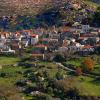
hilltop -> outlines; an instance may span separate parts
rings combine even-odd
[[[18,14],[16,15],[21,14],[25,14],[23,15],[28,14],[38,14],[36,13],[40,12],[45,9],[48,9],[49,7],[58,6],[67,2],[72,2],[70,3],[76,2],[83,3],[83,0],[0,0],[0,13],[1,11],[0,16],[7,15],[9,15]]]
[[[67,25],[72,25],[73,23],[79,21],[77,22],[83,23],[83,21],[86,25],[86,23],[90,23],[91,24],[93,19],[92,17],[96,9],[94,5],[90,4],[93,3],[87,0],[14,0],[16,1],[10,0],[0,0],[0,17],[1,15],[0,22],[0,28],[6,29],[11,31],[14,30],[27,29],[33,28],[35,26],[45,26],[58,25],[58,26],[63,24],[63,23]],[[1,16],[6,16],[6,18],[5,18]],[[95,4],[94,2],[93,4]]]
[[[30,13],[34,12],[33,13],[37,12],[39,8],[47,3],[47,0],[0,0],[0,11],[1,13],[0,14],[1,16],[4,15],[20,14],[27,14],[29,12]]]

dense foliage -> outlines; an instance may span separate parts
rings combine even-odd
[[[93,21],[94,22],[96,26],[100,27],[100,6],[99,6],[96,11],[93,17],[94,18]]]

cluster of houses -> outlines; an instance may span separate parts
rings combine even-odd
[[[21,49],[21,48],[25,48],[29,46],[29,45],[33,45],[37,43],[38,41],[38,35],[36,34],[32,34],[32,31],[30,30],[21,30],[23,31],[18,31],[14,33],[12,32],[0,32],[0,51],[1,55],[3,53],[17,53],[15,52]]]
[[[71,27],[69,27],[63,26],[58,28],[54,26],[48,29],[41,28],[29,30],[23,30],[15,32],[0,32],[0,54],[5,53],[16,53],[16,51],[21,49],[22,48],[28,48],[30,46],[32,47],[31,54],[36,57],[37,56],[42,56],[44,59],[44,55],[47,54],[58,52],[61,53],[65,53],[67,54],[69,52],[77,53],[82,56],[91,54],[96,53],[100,54],[100,29],[98,29],[91,27],[88,25],[82,25],[77,22]]]

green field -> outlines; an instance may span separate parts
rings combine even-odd
[[[18,71],[22,72],[28,70],[32,70],[33,68],[24,68],[20,66],[16,67],[8,66],[10,67],[2,67],[4,68],[0,69],[0,73],[5,73],[9,75],[5,77],[0,77],[0,86],[5,95],[8,96],[9,94],[9,98],[14,98],[15,94],[17,98],[18,97],[23,96],[25,97],[25,100],[30,100],[31,98],[31,96],[27,96],[22,94],[20,94],[15,85],[15,84],[18,80],[26,78],[21,74],[17,73]],[[82,90],[84,91],[79,95],[94,96],[100,96],[100,81],[98,81],[96,80],[95,82],[95,78],[92,78],[84,76],[73,76],[72,74],[72,78],[73,77],[78,81],[80,86],[82,86],[85,90],[86,91]],[[38,72],[42,73],[45,69],[48,73],[50,78],[51,76],[51,78],[55,77],[55,76],[58,71],[63,74],[67,76],[68,75],[70,74],[66,71],[62,69],[59,69],[59,67],[53,63],[51,62],[37,62],[38,65],[43,67],[39,68],[35,68],[36,69],[35,73]],[[13,64],[18,62],[19,61],[21,60],[19,58],[7,57],[0,57],[0,64],[3,65],[4,63],[7,64]],[[70,61],[67,63],[76,64],[78,66],[80,64],[79,61]],[[99,65],[96,65],[96,67],[99,67]],[[81,61],[83,58],[80,59],[80,60]],[[10,92],[10,93],[8,92],[9,90]],[[10,99],[13,100],[15,99]],[[6,88],[6,92],[5,90]],[[12,95],[13,93],[13,97]]]
[[[32,68],[24,68],[19,66],[17,67],[10,66],[8,67],[2,67],[4,68],[0,69],[0,73],[5,73],[9,75],[5,77],[0,77],[0,87],[1,87],[5,88],[3,89],[8,88],[8,90],[12,93],[16,87],[17,90],[16,86],[15,88],[15,83],[19,80],[26,78],[22,76],[24,75],[22,75],[17,73],[18,71],[23,72],[27,70],[32,70]],[[54,77],[58,70],[58,68],[55,64],[46,62],[38,62],[37,64],[45,67],[41,68],[38,69],[37,67],[37,71],[34,72],[38,72],[42,73],[42,71],[46,70],[51,78]],[[12,64],[11,65],[16,63],[21,60],[19,58],[9,57],[0,57],[0,64],[3,65],[8,65]],[[18,97],[19,96],[21,95],[25,97],[25,100],[30,100],[32,97],[21,94],[20,95],[16,89],[15,93]],[[9,93],[4,90],[1,91],[5,91],[5,94],[8,95]],[[64,72],[66,71],[62,70],[63,73],[66,73]],[[13,99],[13,97],[11,94],[9,97],[11,96]]]
[[[20,59],[16,57],[0,57],[0,65],[4,65],[13,64],[17,63]]]
[[[79,81],[81,86],[85,89],[86,89],[86,92],[83,92],[82,95],[85,95],[90,96],[88,95],[95,96],[100,96],[100,83],[99,79],[98,81],[94,78],[83,76],[78,76],[80,77],[75,77],[75,79]]]
[[[71,64],[75,66],[75,68],[80,67],[82,62],[83,62],[86,57],[79,57],[81,58],[72,59],[65,62],[67,64]],[[95,61],[94,69],[95,68],[100,68],[100,62],[99,61]],[[100,57],[98,56],[97,55],[97,59],[100,60]]]
[[[83,95],[90,96],[88,95],[95,96],[100,96],[100,91],[99,93],[100,89],[100,81],[95,81],[95,78],[93,78],[85,76],[78,76],[80,77],[75,76],[74,78],[78,81],[83,88],[86,89],[86,92],[83,91],[81,95]],[[56,71],[57,73],[57,68],[53,65],[55,64],[44,62],[40,62],[41,65],[50,66],[54,68],[51,70],[50,71],[51,76],[53,73],[53,76]],[[81,57],[83,58],[80,58],[80,60],[69,61],[68,63],[71,64],[78,66],[80,65],[80,62],[85,58]],[[98,65],[96,66],[95,67],[99,66],[97,67],[100,67],[99,65]],[[80,80],[83,79],[82,81]]]

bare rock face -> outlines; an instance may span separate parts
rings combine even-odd
[[[46,5],[49,0],[0,0],[0,16],[5,15],[20,14],[25,13],[29,13],[36,12],[40,9],[37,9],[42,6]]]
[[[18,14],[16,15],[21,14],[27,14],[28,13],[33,14],[38,13],[36,12],[43,10],[41,9],[46,9],[43,7],[48,7],[48,5],[52,5],[53,4],[55,6],[67,1],[67,2],[70,1],[71,2],[76,0],[0,0],[0,16],[7,15]]]

